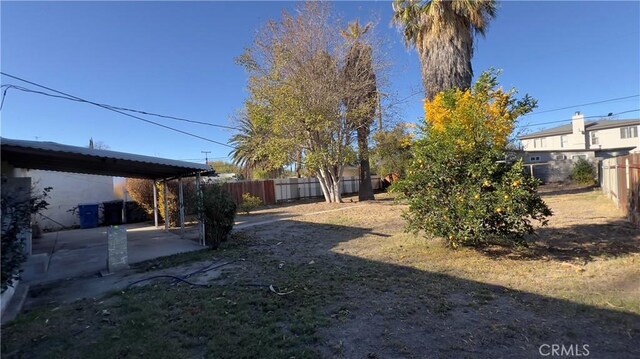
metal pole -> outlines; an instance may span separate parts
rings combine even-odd
[[[156,182],[154,179],[153,184],[153,191],[154,211],[154,224],[157,229],[159,223],[157,222],[159,221],[158,216],[158,206],[157,191]]]
[[[179,189],[179,205],[180,223],[180,227],[181,237],[184,237],[185,220],[183,192],[183,184],[182,177],[178,177]]]
[[[127,193],[128,193],[126,185],[126,181],[129,181],[127,180],[129,179],[125,180],[125,187],[123,191],[123,195],[124,199],[123,204],[121,216],[122,216],[122,223],[127,223],[127,213],[126,209],[127,199]]]
[[[164,188],[164,192],[163,190],[164,196],[165,217],[165,232],[169,232],[169,221],[170,223],[169,216],[168,195],[168,183],[165,178],[165,180],[163,180]]]
[[[197,207],[198,213],[198,223],[199,239],[199,243],[204,246],[205,244],[204,218],[203,198],[201,186],[201,178],[199,172],[196,175],[196,189],[198,205]]]

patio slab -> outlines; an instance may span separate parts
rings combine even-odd
[[[82,229],[52,232],[43,234],[42,238],[35,239],[33,245],[33,254],[26,263],[22,277],[25,283],[38,284],[97,273],[107,269],[107,227],[98,227],[90,229]],[[120,226],[127,229],[128,263],[132,264],[155,258],[205,248],[197,243],[197,232],[187,231],[183,239],[177,234],[145,224],[128,224]]]

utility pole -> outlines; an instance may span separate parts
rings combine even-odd
[[[382,113],[381,98],[381,94],[378,90],[378,106],[379,124],[379,131],[382,132],[383,130],[383,124]]]
[[[208,165],[208,154],[212,152],[210,151],[201,151],[201,153],[205,154],[205,164]]]

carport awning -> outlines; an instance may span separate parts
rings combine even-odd
[[[154,179],[161,179],[184,176],[211,170],[207,165],[120,152],[65,145],[53,142],[30,141],[0,138],[1,148],[1,160],[17,168],[34,169],[124,177]]]

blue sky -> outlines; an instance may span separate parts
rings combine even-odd
[[[232,124],[230,119],[243,105],[247,77],[244,70],[233,61],[252,41],[259,28],[269,19],[278,19],[282,10],[296,7],[294,2],[3,2],[1,6],[1,67],[2,71],[93,101],[224,125]],[[539,111],[640,94],[640,2],[502,2],[496,19],[492,22],[486,38],[477,40],[473,65],[476,74],[491,67],[504,70],[500,81],[505,88],[515,87],[539,100]],[[2,137],[52,141],[74,145],[86,145],[91,137],[106,144],[113,150],[177,159],[204,160],[201,151],[211,151],[210,158],[221,159],[228,155],[229,148],[160,128],[94,106],[9,90],[1,114]],[[391,2],[338,2],[333,6],[343,19],[378,20],[377,34],[384,39],[386,56],[391,62],[388,91],[402,99],[421,89],[419,62],[416,51],[407,51],[397,30],[390,26]],[[538,126],[534,124],[569,119],[577,109],[589,116],[640,109],[640,97],[523,117],[522,125],[531,130],[555,125]],[[221,142],[226,143],[231,134],[228,130],[147,117],[151,120]],[[413,123],[423,116],[421,96],[414,96],[397,110],[400,118]],[[34,87],[2,76],[2,83]],[[618,118],[639,118],[640,111],[623,114]]]

